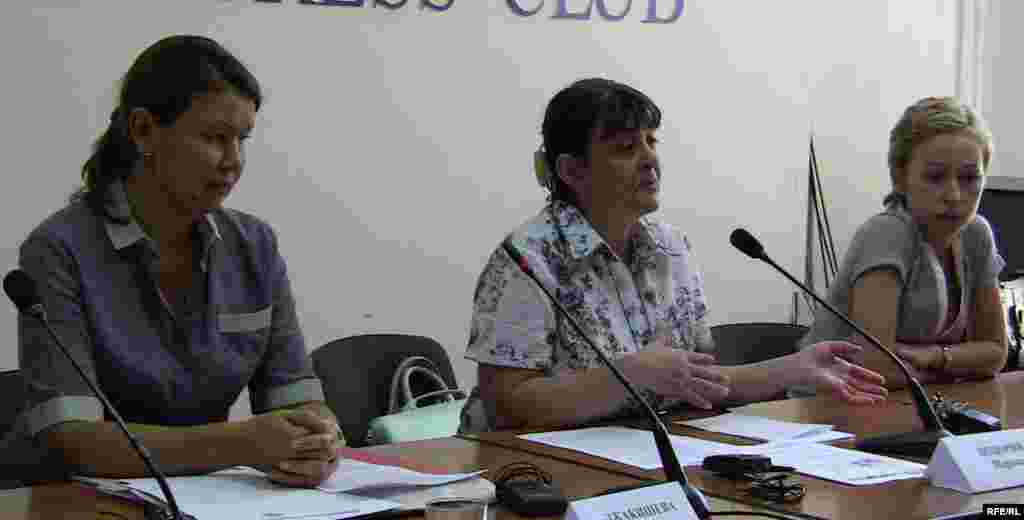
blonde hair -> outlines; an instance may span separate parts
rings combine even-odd
[[[888,163],[894,191],[885,198],[885,204],[906,198],[895,190],[900,178],[911,158],[914,149],[922,143],[938,135],[961,132],[966,132],[974,137],[982,148],[983,162],[983,171],[987,171],[993,148],[992,135],[981,116],[968,105],[953,97],[927,97],[918,101],[907,108],[890,133],[888,157]]]

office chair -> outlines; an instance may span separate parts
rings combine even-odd
[[[3,399],[0,403],[0,489],[8,489],[50,482],[66,480],[69,476],[60,454],[49,450],[34,440],[24,437],[14,430],[18,424],[19,417],[24,408],[27,392],[25,382],[19,370],[0,371],[0,395]]]
[[[14,425],[24,405],[26,394],[25,386],[19,370],[14,369],[12,370],[0,371],[0,396],[2,396],[2,402],[0,402],[0,438],[4,437]]]
[[[809,327],[794,324],[766,322],[762,323],[735,323],[712,326],[710,330],[716,346],[715,354],[720,365],[736,365],[754,363],[796,352],[799,340],[807,333]]]

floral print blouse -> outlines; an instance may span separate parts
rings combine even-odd
[[[706,320],[707,308],[702,279],[693,257],[689,242],[673,227],[651,218],[642,218],[631,238],[632,257],[628,264],[618,257],[574,205],[555,201],[507,237],[517,247],[541,282],[567,309],[595,343],[612,359],[645,349],[659,333],[671,333],[676,348],[709,352],[715,349]],[[601,367],[601,361],[557,311],[540,289],[514,264],[501,245],[493,252],[477,283],[467,358],[490,365],[540,370],[549,376],[564,370]],[[493,406],[482,401],[477,390],[473,391],[463,411],[460,432],[490,431],[494,423]],[[625,401],[613,415],[622,415],[635,411],[637,404]],[[647,389],[645,395],[655,408],[668,403]],[[644,381],[634,382],[642,389]]]

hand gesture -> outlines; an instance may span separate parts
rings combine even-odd
[[[852,343],[841,341],[822,341],[802,350],[795,355],[796,364],[794,368],[801,376],[802,384],[814,387],[818,390],[830,393],[849,403],[856,404],[865,404],[883,401],[888,393],[884,386],[884,378],[875,372],[849,362],[843,358],[852,356],[860,352],[862,348]]]
[[[705,409],[711,409],[715,403],[722,400],[729,394],[729,382],[727,376],[714,366],[714,356],[672,348],[668,336],[659,336],[647,350],[626,355],[621,360],[622,366],[628,377],[666,397],[680,399],[694,406]]]

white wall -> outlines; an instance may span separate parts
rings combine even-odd
[[[1024,178],[1024,120],[1020,116],[1019,104],[1024,87],[1024,73],[1020,65],[1021,51],[1024,47],[1024,36],[1019,29],[1019,22],[1024,16],[1024,3],[1012,0],[988,0],[984,5],[985,11],[983,61],[981,82],[983,94],[981,109],[993,133],[995,151],[990,167],[992,175]]]
[[[686,229],[704,268],[714,322],[788,319],[791,288],[766,266],[748,260],[728,246],[727,235],[737,225],[753,230],[782,265],[801,271],[808,133],[814,128],[836,242],[841,254],[854,227],[878,208],[889,183],[884,160],[888,129],[906,105],[924,95],[952,93],[955,82],[956,0],[754,2],[747,0],[687,1],[684,15],[675,25],[640,24],[648,2],[638,0],[624,22],[552,20],[554,0],[535,18],[514,17],[503,0],[457,0],[448,12],[434,14],[411,5],[399,10],[220,1],[106,0],[68,8],[61,2],[16,2],[4,7],[0,23],[0,62],[5,64],[0,130],[6,170],[1,202],[7,218],[0,221],[0,266],[14,267],[18,242],[39,220],[59,207],[74,188],[91,140],[102,131],[113,103],[114,84],[140,50],[166,33],[201,32],[222,41],[248,63],[269,93],[250,147],[247,174],[228,204],[263,216],[277,229],[290,269],[310,349],[339,336],[378,331],[401,331],[434,336],[448,347],[464,386],[475,382],[473,364],[462,359],[476,275],[504,233],[542,207],[543,197],[529,170],[544,104],[557,89],[582,76],[599,75],[625,81],[649,93],[666,112],[661,137],[666,172],[662,216]],[[10,307],[0,307],[0,368],[17,366],[14,312]],[[619,12],[627,0],[606,0],[609,8]],[[585,0],[568,3],[576,11]]]

